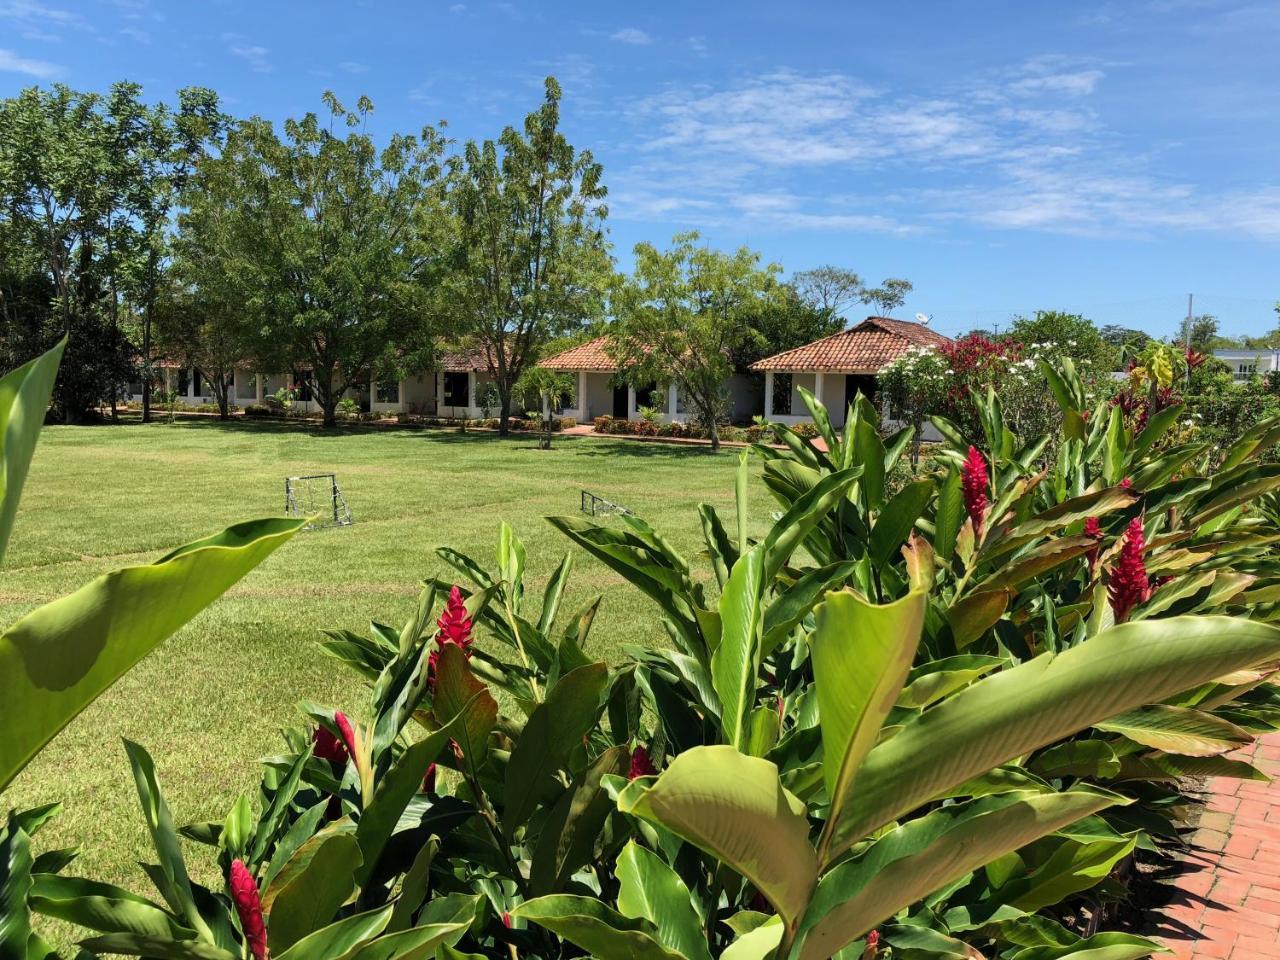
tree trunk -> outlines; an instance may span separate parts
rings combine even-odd
[[[144,306],[142,348],[144,370],[142,380],[142,423],[148,423],[152,421],[151,403],[152,399],[152,384],[151,380],[153,373],[151,362],[151,297],[148,295],[147,302]]]
[[[505,387],[500,380],[498,386],[500,402],[499,436],[504,437],[509,436],[510,430],[511,403],[512,399],[510,386]]]
[[[716,454],[720,449],[720,439],[718,431],[718,427],[715,416],[713,415],[708,419],[709,427],[709,434],[711,451]]]

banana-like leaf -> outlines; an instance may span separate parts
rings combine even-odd
[[[802,925],[801,960],[824,960],[906,907],[986,863],[1078,819],[1125,800],[1116,794],[1091,788],[1078,788],[1060,793],[1019,792],[999,794],[941,808],[889,831],[858,855],[836,866],[820,881]]]
[[[768,960],[779,944],[783,930],[782,919],[775,914],[763,923],[739,935],[721,954],[720,960]]]
[[[742,748],[746,731],[746,719],[754,704],[762,651],[762,627],[765,583],[764,554],[759,546],[739,558],[732,571],[719,601],[721,635],[711,659],[712,682],[721,706],[721,721],[725,736],[731,745]]]
[[[531,715],[511,753],[507,766],[503,828],[508,839],[527,821],[541,799],[555,787],[555,774],[564,764],[570,752],[590,730],[601,710],[603,694],[609,679],[606,664],[596,663],[573,670],[560,680]]]
[[[684,960],[681,954],[668,949],[660,943],[656,928],[646,920],[627,918],[595,898],[558,894],[526,901],[511,912],[513,917],[522,918],[542,926],[586,951],[592,956],[603,958],[627,958],[631,960]]]
[[[766,586],[770,585],[792,554],[818,525],[844,497],[849,488],[863,473],[861,466],[825,475],[810,489],[797,498],[773,525],[768,535],[753,549],[761,553],[763,561],[763,580]]]
[[[32,869],[33,861],[29,836],[21,827],[12,826],[0,827],[0,956],[22,960],[27,957],[28,943],[32,935],[28,896],[32,886]]]
[[[1009,955],[1011,960],[1139,960],[1168,950],[1156,942],[1134,935],[1116,932],[1106,932],[1066,945],[1043,945],[1026,948]]]
[[[1095,725],[1097,729],[1120,734],[1137,743],[1171,753],[1202,757],[1223,754],[1253,740],[1252,734],[1231,722],[1202,711],[1164,704],[1154,704],[1116,716]]]
[[[1002,665],[1005,661],[998,657],[970,654],[962,654],[929,662],[911,670],[897,702],[898,706],[916,709],[925,707],[948,696]]]
[[[2,563],[33,453],[44,421],[57,371],[66,342],[65,337],[55,347],[4,376],[0,381],[0,563]]]
[[[443,944],[455,942],[466,932],[470,921],[428,924],[411,929],[377,937],[351,953],[345,954],[343,960],[421,960],[435,955],[435,951]]]
[[[1030,874],[1010,881],[991,895],[995,900],[1031,913],[1060,902],[1075,894],[1091,888],[1109,876],[1117,863],[1132,852],[1137,842],[1137,835],[1125,838],[1106,839],[1085,843],[1065,839],[1051,856]]]
[[[181,547],[152,564],[128,568],[99,577],[74,593],[28,613],[0,636],[0,701],[6,708],[5,734],[0,740],[0,790],[4,789],[37,752],[90,703],[153,648],[186,623],[297,532],[306,520],[267,519],[235,525],[216,535]]]
[[[852,844],[931,798],[994,767],[1122,713],[1158,701],[1219,676],[1280,656],[1280,628],[1229,617],[1188,617],[1117,625],[1062,653],[1045,655],[982,679],[933,708],[868,753],[836,837],[844,845]]]
[[[166,960],[240,960],[238,955],[209,943],[196,940],[174,940],[162,937],[131,933],[111,933],[80,941],[79,946],[98,954],[118,954]]]
[[[792,631],[812,610],[814,606],[828,590],[839,589],[852,577],[857,568],[857,561],[841,561],[836,563],[808,570],[789,587],[779,594],[775,600],[766,608],[762,627],[763,635],[762,655],[766,657],[785,641]]]
[[[879,568],[895,556],[907,539],[933,494],[933,480],[926,479],[907,484],[890,499],[877,518],[870,537],[869,550],[873,563]]]
[[[170,912],[141,896],[112,885],[84,878],[39,874],[34,879],[29,898],[30,907],[36,912],[102,933],[132,933],[170,939],[186,940],[195,939],[195,932],[179,923]]]
[[[1046,750],[1027,766],[1030,771],[1045,778],[1076,777],[1110,778],[1115,776],[1121,771],[1121,762],[1111,744],[1103,740],[1070,740]]]
[[[327,925],[355,889],[355,874],[363,862],[356,837],[351,832],[322,834],[303,844],[289,864],[277,876],[273,887],[268,919],[269,944],[273,953],[281,953],[306,936]]]
[[[1123,758],[1117,779],[1160,779],[1175,780],[1187,777],[1221,777],[1268,782],[1272,778],[1258,768],[1246,762],[1221,756],[1199,757],[1181,756],[1156,752],[1147,756]]]
[[[626,773],[630,752],[626,746],[614,746],[602,752],[583,773],[578,776],[557,802],[544,822],[532,857],[529,876],[530,888],[535,895],[558,891],[580,867],[589,861],[608,815],[614,808],[613,800],[602,786],[602,779],[608,775],[619,776]]]
[[[618,858],[616,875],[619,881],[618,909],[626,917],[649,920],[656,929],[659,940],[666,946],[690,960],[712,960],[699,916],[694,908],[691,893],[679,875],[653,852],[629,841]]]
[[[346,917],[308,935],[277,956],[275,960],[337,960],[345,957],[383,932],[389,922],[393,909],[393,904],[387,904],[376,909]]]
[[[889,605],[871,605],[850,590],[831,594],[816,609],[816,627],[809,640],[821,719],[825,779],[830,808],[828,823],[833,827],[840,819],[862,761],[877,742],[886,717],[894,707],[910,671],[922,631],[927,601],[926,594],[916,591]],[[825,853],[829,839],[825,831],[819,851]]]
[[[711,854],[747,878],[764,895],[788,924],[794,924],[805,908],[817,877],[816,854],[808,839],[809,829],[803,804],[783,790],[776,766],[766,760],[745,756],[729,745],[697,747],[680,754],[651,787],[638,780],[618,797],[620,810],[656,823]]]

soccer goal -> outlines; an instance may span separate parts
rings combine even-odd
[[[327,526],[343,526],[353,523],[352,514],[336,478],[335,473],[289,477],[285,478],[285,510],[287,516],[300,518],[315,517],[305,529],[312,529]]]

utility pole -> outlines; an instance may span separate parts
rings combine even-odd
[[[1190,340],[1193,312],[1193,294],[1188,294],[1188,305],[1187,316],[1184,325],[1184,346],[1189,350],[1191,345]]]

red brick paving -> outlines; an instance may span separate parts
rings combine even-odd
[[[1269,783],[1216,778],[1208,782],[1206,806],[1183,865],[1186,869],[1176,879],[1177,892],[1162,913],[1161,938],[1177,959],[1216,958],[1223,960],[1280,960],[1280,734],[1271,735],[1232,756],[1249,761],[1275,779]]]

